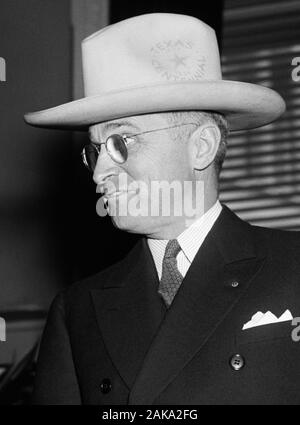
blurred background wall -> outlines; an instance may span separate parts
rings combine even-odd
[[[0,56],[6,60],[6,81],[0,83],[0,286],[0,316],[6,320],[6,341],[0,341],[0,378],[11,365],[17,365],[19,361],[35,344],[43,326],[46,310],[55,293],[71,281],[71,271],[68,253],[70,241],[69,204],[71,179],[70,172],[71,166],[70,157],[72,137],[68,133],[37,130],[24,124],[23,115],[25,111],[34,110],[69,101],[72,96],[72,36],[69,0],[54,1],[50,0],[1,0],[0,9]]]
[[[223,78],[260,84],[278,91],[287,102],[287,111],[281,119],[269,125],[256,130],[232,133],[228,144],[229,148],[221,178],[221,199],[242,218],[256,225],[291,230],[300,230],[300,84],[294,76],[295,72],[294,58],[298,58],[300,64],[300,1],[290,0],[226,0],[223,19]]]
[[[69,264],[66,258],[68,239],[66,235],[69,212],[67,198],[69,190],[70,175],[68,171],[70,165],[71,135],[67,133],[44,131],[31,128],[24,123],[22,118],[25,111],[34,110],[69,101],[71,97],[71,77],[72,39],[69,0],[54,1],[50,0],[1,0],[0,21],[0,56],[5,57],[7,68],[7,81],[0,83],[0,222],[0,310],[21,305],[35,304],[47,306],[54,293],[68,282],[70,273]]]

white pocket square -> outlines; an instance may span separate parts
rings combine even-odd
[[[242,330],[245,330],[256,327],[271,324],[284,322],[293,320],[293,317],[290,311],[291,310],[287,310],[278,318],[272,313],[269,311],[265,313],[259,312],[252,316],[251,320],[244,325]]]

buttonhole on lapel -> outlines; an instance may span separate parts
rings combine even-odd
[[[235,288],[233,289],[240,287],[240,282],[236,279],[231,279],[233,278],[226,280],[225,282],[225,286],[231,288]]]
[[[110,380],[111,379],[106,378],[104,379],[103,379],[100,385],[101,392],[104,394],[108,394],[111,390],[112,388],[112,384]]]

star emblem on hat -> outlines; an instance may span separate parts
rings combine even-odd
[[[192,80],[202,79],[204,75],[206,59],[201,53],[197,45],[189,41],[177,40],[168,40],[166,41],[160,42],[153,46],[151,50],[152,58],[152,64],[155,70],[167,80],[171,81]]]
[[[176,52],[174,56],[172,59],[173,63],[174,62],[176,70],[179,66],[183,65],[184,67],[186,64],[185,60],[186,62],[187,57],[179,56]]]

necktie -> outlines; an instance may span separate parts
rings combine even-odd
[[[170,240],[167,244],[164,256],[162,268],[162,274],[159,286],[158,293],[161,295],[165,302],[167,307],[170,306],[182,282],[183,278],[178,269],[177,264],[176,257],[181,249],[178,242],[175,238],[174,240]]]

